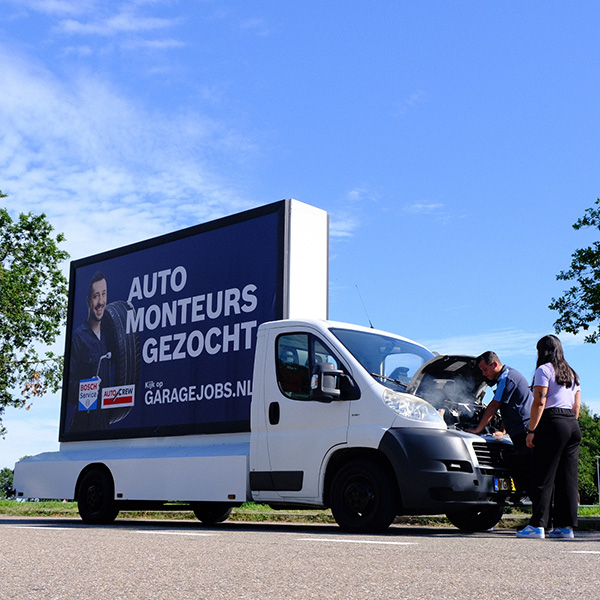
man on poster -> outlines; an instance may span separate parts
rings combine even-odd
[[[69,403],[76,405],[71,428],[78,430],[85,430],[101,428],[103,424],[100,414],[99,403],[102,387],[110,386],[111,373],[110,354],[102,328],[102,320],[104,316],[107,303],[107,283],[104,274],[98,271],[93,276],[89,285],[86,300],[88,310],[87,319],[73,333],[71,346],[69,368]]]

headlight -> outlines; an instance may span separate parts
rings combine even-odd
[[[437,422],[443,422],[443,418],[432,405],[425,401],[410,395],[395,392],[386,387],[383,393],[382,398],[383,402],[393,410],[397,415],[407,418],[420,421]]]

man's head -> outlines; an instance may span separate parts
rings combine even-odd
[[[503,366],[495,352],[491,351],[487,351],[477,357],[476,362],[482,373],[485,378],[491,381],[496,381],[501,373]]]
[[[88,291],[87,299],[88,313],[88,322],[93,323],[99,323],[103,316],[107,301],[107,284],[104,274],[100,272],[96,272],[92,278]]]

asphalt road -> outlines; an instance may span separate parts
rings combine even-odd
[[[594,600],[600,596],[600,531],[579,532],[575,540],[516,540],[514,530],[504,529],[468,535],[451,528],[430,528],[395,525],[384,535],[347,535],[335,526],[227,523],[215,528],[204,528],[196,521],[149,521],[119,520],[112,526],[90,527],[74,519],[20,518],[0,517],[0,599],[5,600],[67,600],[147,599],[158,600],[283,599],[497,599]]]

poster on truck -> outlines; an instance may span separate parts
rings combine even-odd
[[[60,441],[67,441],[248,431],[254,352],[257,328],[264,321],[282,318],[285,215],[286,200],[71,263],[69,308],[60,433]]]

